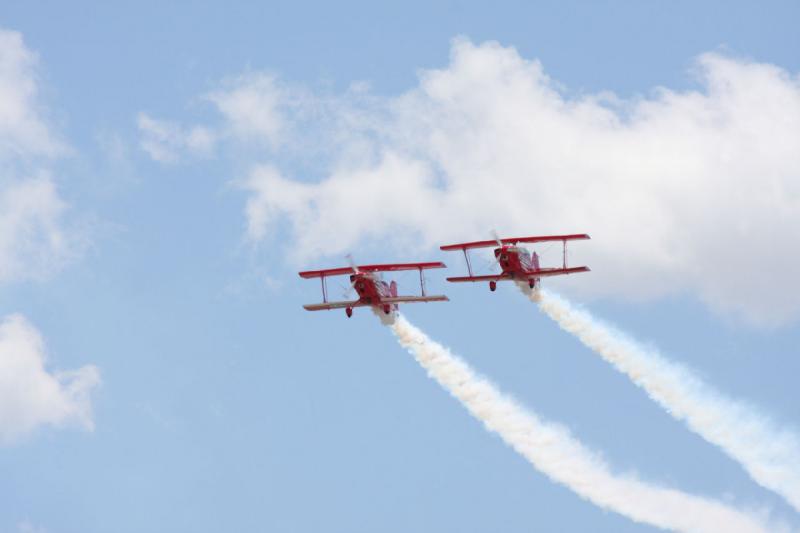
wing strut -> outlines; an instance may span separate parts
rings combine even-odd
[[[472,278],[473,274],[469,257],[466,246],[461,250],[463,251],[467,266],[469,275]]]
[[[562,257],[562,264],[563,264],[562,268],[566,269],[567,267],[567,240],[563,240],[562,242],[563,246]]]
[[[323,298],[323,303],[327,303],[328,301],[327,296],[326,277],[323,273],[320,277],[321,278],[321,282]]]
[[[424,278],[423,273],[423,269],[419,267],[419,271],[421,290],[421,294],[424,298],[426,296]]]

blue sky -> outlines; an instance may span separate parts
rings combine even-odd
[[[46,361],[44,368],[4,365],[0,435],[0,531],[88,532],[93,531],[645,531],[653,528],[596,507],[535,470],[429,378],[369,312],[308,314],[300,307],[319,298],[317,284],[298,279],[297,269],[340,265],[349,251],[360,261],[445,260],[453,273],[465,269],[457,256],[437,250],[447,240],[486,238],[493,226],[502,232],[587,231],[594,240],[575,245],[573,258],[594,268],[580,279],[546,283],[671,359],[686,364],[724,395],[754,404],[780,427],[797,432],[798,283],[791,274],[800,264],[795,223],[800,222],[799,122],[797,3],[606,2],[498,3],[482,9],[451,1],[378,7],[371,3],[107,4],[7,2],[0,9],[4,37],[0,113],[0,221],[0,317],[10,328],[0,351],[8,361]],[[798,527],[797,513],[783,499],[753,482],[739,464],[665,413],[639,389],[509,287],[447,286],[442,272],[432,271],[429,286],[450,295],[449,304],[403,307],[407,317],[541,417],[567,426],[578,440],[604,456],[613,470],[741,507],[767,509],[772,519]],[[414,275],[400,275],[401,288],[414,288]],[[33,383],[49,392],[33,398]]]

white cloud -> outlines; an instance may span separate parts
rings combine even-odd
[[[56,271],[79,252],[83,244],[81,235],[66,226],[64,219],[68,207],[59,194],[50,168],[54,159],[68,153],[69,149],[53,132],[46,118],[46,110],[38,99],[37,56],[25,47],[21,33],[0,29],[0,283],[42,278]],[[9,315],[0,322],[0,443],[11,443],[44,425],[57,426],[75,425],[91,430],[93,426],[89,391],[99,383],[99,372],[91,365],[74,371],[51,373],[45,370],[44,344],[38,332],[21,315]],[[26,521],[19,529],[34,530]]]
[[[696,59],[698,91],[657,88],[647,95],[624,100],[608,92],[571,96],[545,74],[542,64],[522,58],[513,48],[455,40],[447,67],[420,72],[419,85],[393,98],[379,98],[357,83],[339,98],[281,86],[269,75],[248,74],[228,83],[211,97],[225,121],[218,129],[232,139],[262,138],[270,148],[239,183],[249,194],[245,210],[249,240],[267,239],[279,223],[290,228],[293,259],[302,264],[320,255],[342,256],[371,240],[410,254],[427,253],[442,242],[486,238],[493,227],[503,234],[589,232],[594,240],[574,246],[573,263],[588,262],[594,273],[557,281],[583,297],[656,298],[675,293],[693,293],[712,308],[760,325],[777,325],[800,317],[800,281],[790,274],[800,269],[800,249],[796,246],[800,216],[800,86],[798,78],[775,66],[708,53]],[[322,175],[288,177],[286,170],[325,161]],[[560,255],[554,251],[544,257],[556,262]],[[296,166],[298,152],[305,163]]]
[[[20,33],[0,29],[0,283],[24,279],[39,278],[59,269],[67,261],[79,252],[82,242],[78,235],[65,228],[64,217],[67,206],[61,198],[50,172],[51,160],[69,152],[68,147],[59,140],[46,120],[47,113],[38,96],[37,59],[35,54],[26,48]]]
[[[224,123],[214,128],[203,126],[184,127],[176,122],[154,118],[141,111],[137,117],[137,124],[141,135],[140,146],[151,158],[162,163],[175,163],[187,156],[210,156],[218,142],[229,140],[265,147],[276,147],[285,133],[281,107],[287,105],[290,93],[279,88],[272,76],[261,73],[250,73],[224,81],[222,89],[205,95],[203,99],[212,104],[224,119]]]
[[[74,255],[76,249],[75,238],[63,230],[62,221],[66,206],[57,193],[54,183],[46,175],[38,178],[31,178],[7,184],[4,188],[0,188],[0,283],[20,279],[35,279],[45,277]]]
[[[279,108],[284,103],[287,96],[277,85],[274,77],[263,73],[250,73],[224,82],[225,88],[210,94],[206,97],[214,103],[220,113],[225,117],[230,133],[242,140],[264,142],[272,145],[277,142],[282,129],[283,122]]]
[[[589,231],[595,240],[579,245],[580,257],[591,265],[595,273],[571,279],[571,289],[584,295],[653,298],[676,292],[693,292],[712,307],[759,324],[777,324],[796,319],[800,311],[800,282],[792,274],[800,269],[800,249],[796,248],[800,218],[800,89],[798,79],[776,67],[706,53],[696,61],[701,91],[656,90],[651,96],[623,101],[606,94],[566,97],[546,75],[539,63],[521,58],[515,50],[490,43],[477,46],[462,40],[454,43],[449,66],[421,73],[419,86],[384,103],[384,114],[363,122],[373,128],[371,145],[357,159],[349,149],[347,161],[333,161],[329,175],[321,181],[305,182],[282,178],[272,166],[256,166],[244,186],[252,192],[246,208],[249,237],[259,239],[282,217],[290,222],[295,252],[301,262],[320,254],[340,255],[369,239],[387,239],[390,244],[416,242],[418,252],[452,240],[484,238],[493,227],[507,234]],[[363,145],[365,132],[355,132],[352,141]],[[343,115],[352,116],[352,107],[343,106]]]
[[[177,123],[155,119],[144,113],[139,113],[137,120],[137,124],[142,135],[141,146],[154,160],[164,163],[178,161],[185,152],[195,155],[209,155],[213,150],[216,140],[216,134],[208,128],[198,126],[188,129],[181,128]]]
[[[43,111],[38,101],[37,67],[38,59],[36,55],[25,47],[21,34],[17,32],[0,29],[0,160],[12,157],[49,156],[56,155],[65,149],[53,135],[43,117]]]
[[[92,364],[73,371],[48,372],[45,368],[46,354],[43,340],[37,330],[20,315],[16,314],[5,317],[0,323],[0,442],[7,443],[13,442],[42,426],[76,426],[88,430],[94,429],[89,392],[100,383],[99,371]]]

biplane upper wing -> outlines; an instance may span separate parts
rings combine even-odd
[[[446,268],[445,264],[441,262],[424,262],[420,263],[402,263],[388,264],[362,265],[351,267],[341,267],[339,268],[300,272],[299,275],[304,279],[335,276],[352,274],[355,270],[364,272],[398,271],[409,270],[422,270],[436,268]]]
[[[327,302],[316,304],[307,304],[303,306],[305,310],[312,311],[329,310],[345,308],[350,308],[364,306],[369,304],[364,303],[359,300],[354,300],[352,301],[347,301]]]
[[[565,235],[538,236],[507,238],[499,239],[500,243],[505,244],[532,243],[554,241],[565,241],[590,239],[589,234],[567,234]],[[440,249],[444,251],[463,250],[475,248],[492,247],[498,247],[498,240],[484,240],[471,242],[454,244],[441,246]]]
[[[344,275],[353,273],[353,268],[349,267],[343,267],[339,268],[329,269],[310,271],[299,272],[300,277],[308,279],[313,278]]]
[[[444,295],[437,295],[429,296],[403,296],[382,298],[380,304],[411,303],[445,301],[449,301],[448,297]]]
[[[444,268],[447,266],[442,262],[423,262],[419,263],[405,263],[387,264],[369,265],[357,266],[356,268],[361,271],[369,272],[390,271],[419,270],[438,268]]]

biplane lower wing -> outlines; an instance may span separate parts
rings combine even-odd
[[[570,274],[576,274],[579,272],[589,272],[589,267],[571,267],[567,268],[544,268],[532,273],[528,278],[545,278],[551,276],[562,276]]]
[[[414,303],[445,301],[449,301],[448,296],[440,295],[429,296],[403,296],[382,298],[380,304]]]
[[[344,301],[328,302],[316,304],[307,304],[303,306],[306,310],[311,311],[332,310],[336,309],[362,307],[371,305],[378,306],[388,304],[433,302],[444,301],[449,301],[449,297],[442,295],[434,295],[432,296],[403,296],[383,298],[380,301],[373,304],[364,302],[360,300]]]
[[[501,275],[487,275],[473,276],[451,277],[445,278],[449,282],[473,282],[494,281],[498,281],[506,279],[513,279],[509,276],[500,274]]]
[[[369,305],[358,300],[354,300],[352,301],[346,301],[328,302],[316,304],[307,304],[303,306],[305,310],[312,311],[331,310],[335,309],[359,307]]]
[[[484,275],[476,276],[450,277],[446,278],[448,282],[475,282],[511,280],[525,280],[562,275],[567,275],[591,270],[585,266],[580,267],[558,268],[545,268],[523,274],[516,274],[514,275],[506,274]]]
[[[556,268],[547,268],[538,270],[529,274],[528,278],[537,278],[571,274],[591,271],[587,266],[582,266],[580,267]]]

